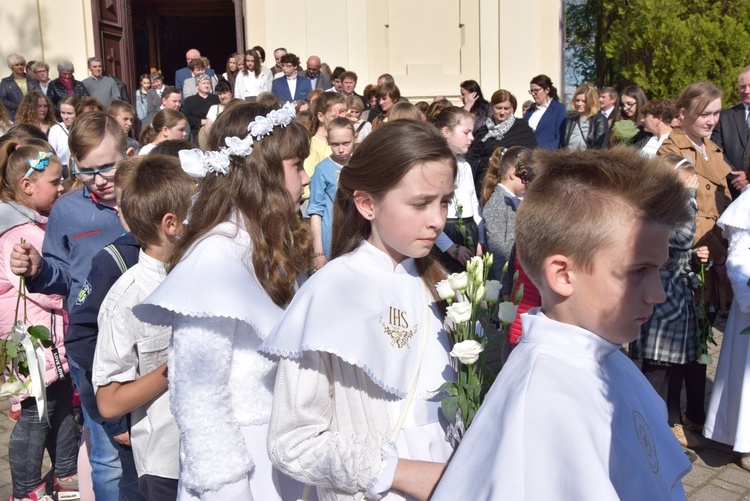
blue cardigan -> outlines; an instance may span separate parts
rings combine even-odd
[[[547,109],[541,118],[536,128],[535,133],[539,148],[552,149],[558,149],[565,132],[567,117],[565,106],[553,98],[549,104]],[[528,121],[533,113],[535,106],[532,106],[523,117]]]

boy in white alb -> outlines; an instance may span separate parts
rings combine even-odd
[[[188,211],[191,197],[195,190],[195,183],[181,168],[178,158],[161,155],[138,156],[133,171],[128,173],[122,184],[120,209],[125,221],[142,247],[138,263],[125,272],[110,289],[103,303],[98,317],[99,333],[93,365],[93,379],[99,410],[103,417],[110,419],[131,413],[131,440],[141,493],[150,501],[176,499],[179,473],[179,432],[170,410],[167,389],[167,353],[171,335],[171,326],[158,326],[141,322],[132,314],[132,308],[153,292],[166,276],[165,262],[171,253],[173,245]]]
[[[667,261],[669,232],[688,218],[688,193],[676,175],[659,159],[648,160],[631,151],[616,149],[603,152],[534,152],[533,166],[540,172],[527,191],[516,218],[516,243],[520,261],[542,296],[542,306],[522,316],[523,336],[486,398],[436,490],[433,500],[470,499],[474,500],[533,499],[556,500],[666,500],[686,498],[680,479],[691,470],[690,463],[667,425],[665,405],[633,363],[620,350],[621,345],[637,338],[654,305],[666,299],[657,271]]]

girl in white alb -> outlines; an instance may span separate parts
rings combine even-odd
[[[259,107],[242,102],[221,114],[215,123],[209,153],[193,150],[180,152],[182,167],[197,178],[205,176],[190,215],[186,233],[170,262],[171,271],[155,292],[133,311],[142,320],[158,324],[171,324],[173,331],[169,354],[169,388],[171,409],[180,432],[180,499],[229,501],[297,499],[304,487],[283,475],[267,460],[266,441],[276,363],[256,350],[278,320],[297,288],[296,278],[310,267],[312,252],[311,232],[296,219],[303,186],[309,182],[300,163],[307,153],[308,137],[303,127],[294,121],[294,106],[256,117]]]
[[[435,283],[444,277],[444,271],[428,254],[443,226],[456,172],[455,158],[438,131],[428,124],[398,120],[373,132],[363,143],[341,173],[335,203],[332,260],[302,287],[261,350],[282,357],[277,375],[267,449],[273,464],[292,477],[316,487],[320,499],[428,498],[452,452],[440,420],[440,397],[434,390],[455,377],[449,361],[450,340],[444,329],[433,292]]]

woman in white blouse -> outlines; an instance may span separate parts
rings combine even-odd
[[[270,92],[273,78],[270,70],[261,66],[260,58],[257,52],[252,50],[245,51],[244,59],[245,63],[243,69],[237,73],[235,81],[234,97],[241,99],[250,100],[254,101],[261,92]]]

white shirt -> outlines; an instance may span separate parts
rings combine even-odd
[[[479,243],[484,243],[484,225],[481,213],[481,208],[479,204],[472,172],[469,163],[462,157],[457,157],[458,170],[454,190],[454,196],[448,207],[448,218],[458,218],[456,202],[462,206],[462,218],[473,218],[479,229]],[[439,249],[444,252],[455,243],[444,232],[436,239],[436,244]]]
[[[529,118],[528,123],[530,127],[535,131],[543,115],[546,111],[551,101],[550,99],[543,107],[537,104],[536,108],[532,114]]]
[[[238,72],[235,79],[234,97],[240,99],[244,99],[248,97],[254,97],[263,92],[271,92],[272,80],[269,70],[262,68],[257,78],[253,72],[249,71],[245,76],[242,71]]]
[[[601,113],[607,117],[608,120],[611,114],[614,109],[614,106],[612,106],[612,107],[606,110],[601,110]]]
[[[141,249],[138,263],[126,271],[114,284],[105,298],[98,316],[99,332],[93,365],[93,383],[95,390],[112,382],[123,383],[133,381],[152,372],[167,360],[167,352],[172,332],[171,326],[147,324],[138,320],[132,313],[132,307],[139,303],[158,287],[167,275],[163,263],[147,255]],[[179,472],[179,431],[170,410],[169,394],[165,391],[154,400],[132,411],[131,440],[138,477],[148,474],[165,478],[177,479]]]
[[[68,145],[68,141],[69,131],[63,122],[59,122],[50,128],[48,135],[48,141],[55,151],[62,165],[69,165],[70,153]]]
[[[691,470],[691,465],[667,424],[665,404],[633,363],[620,351],[620,347],[589,331],[550,319],[536,308],[521,316],[524,335],[493,385],[440,482],[432,499],[438,501],[461,499],[492,500],[685,500],[681,479]]]
[[[657,152],[663,143],[669,136],[669,134],[665,134],[659,138],[652,136],[643,147],[641,150],[641,154],[647,157],[651,157],[656,156]]]
[[[291,78],[290,77],[286,77],[286,82],[289,88],[292,99],[293,101],[295,95],[297,83],[297,75],[295,72],[295,76]]]

